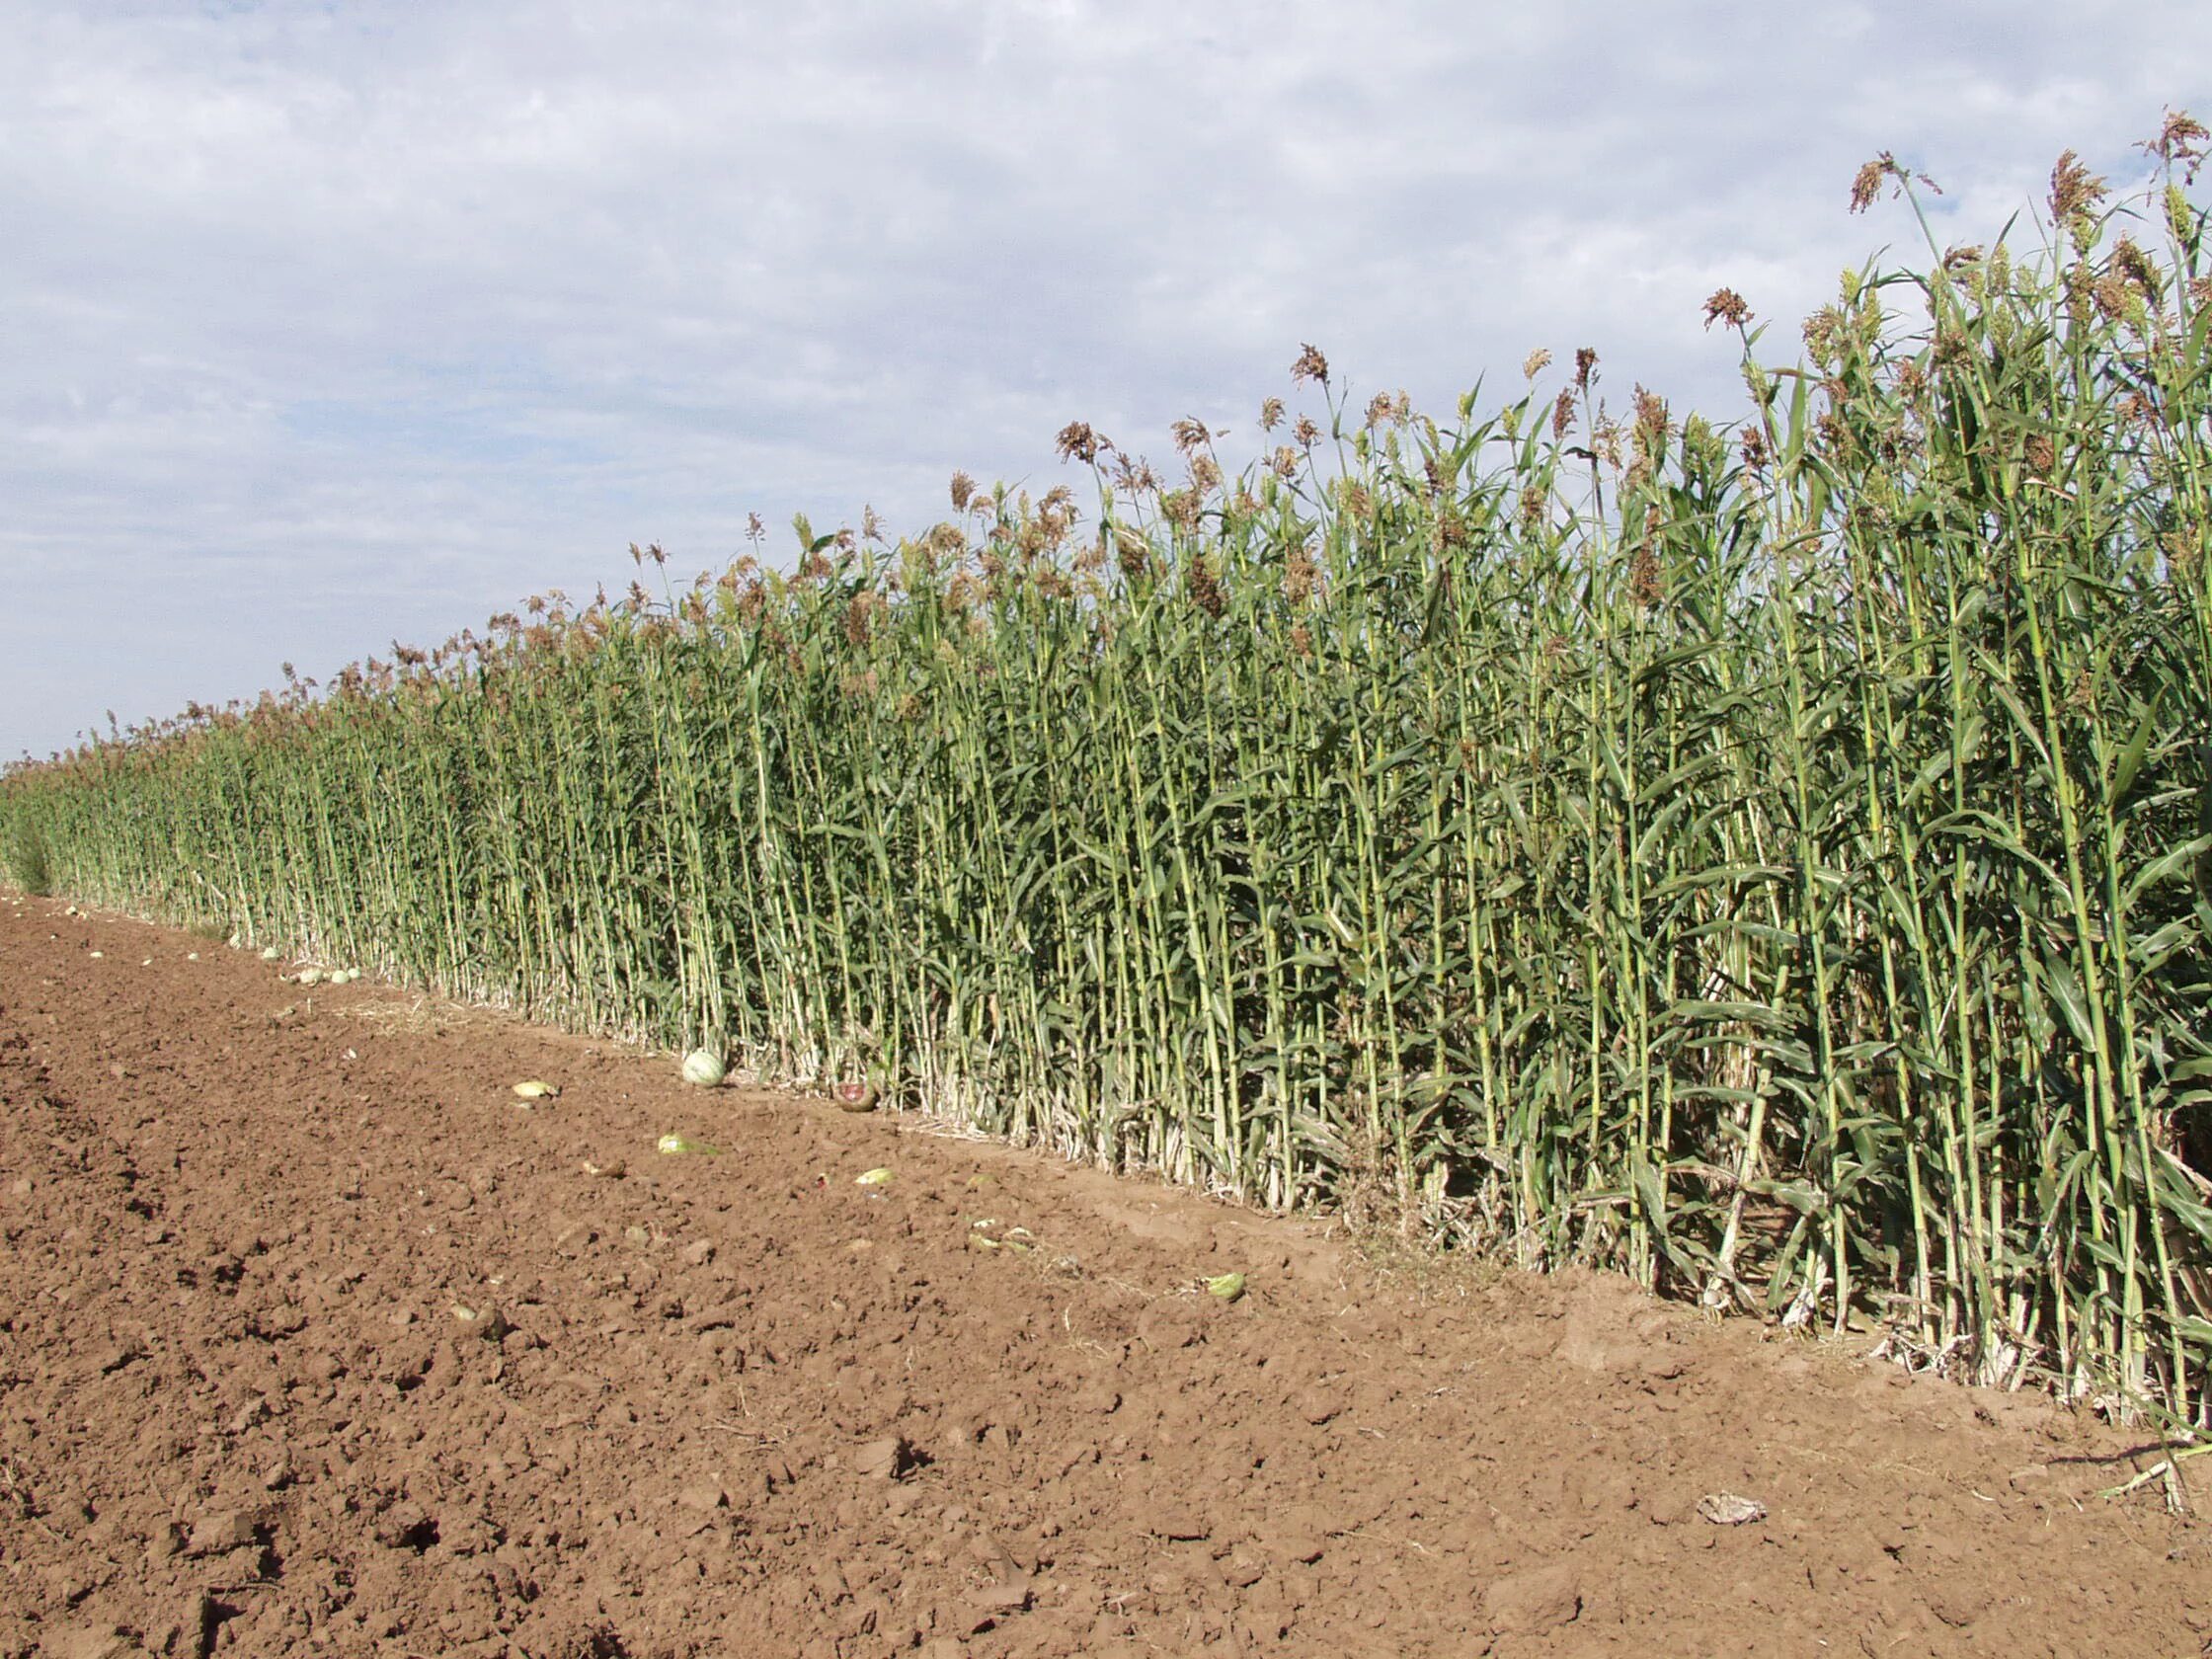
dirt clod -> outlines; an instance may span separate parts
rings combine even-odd
[[[251,1513],[241,1510],[220,1510],[203,1515],[194,1524],[186,1544],[186,1554],[196,1557],[224,1553],[257,1542],[258,1520]]]
[[[1532,1633],[1553,1629],[1575,1620],[1582,1611],[1583,1597],[1579,1573],[1572,1564],[1560,1562],[1515,1573],[1493,1582],[1484,1593],[1484,1605],[1494,1628],[1503,1633]]]

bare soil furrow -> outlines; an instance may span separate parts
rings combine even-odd
[[[1374,1268],[1322,1229],[802,1099],[681,1086],[671,1064],[364,984],[308,989],[220,945],[39,900],[0,904],[0,1654],[1042,1655],[1107,1654],[2200,1653],[2212,1617],[2202,1526],[2167,1515],[2156,1486],[2116,1502],[2095,1495],[2141,1467],[2123,1435],[2040,1401],[1919,1382],[1837,1348],[1703,1320],[1606,1280]],[[1234,1271],[1248,1291],[1230,1304],[1201,1283]],[[524,1106],[511,1085],[528,1077],[561,1091]],[[659,1155],[670,1131],[717,1150]]]

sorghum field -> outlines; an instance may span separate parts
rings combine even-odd
[[[1680,412],[1645,387],[1609,399],[1595,353],[1528,359],[1521,390],[1431,419],[1400,396],[1352,397],[1312,346],[1260,415],[1271,448],[1233,470],[1204,424],[1180,422],[1165,472],[1080,422],[1059,434],[1072,482],[1035,498],[953,478],[948,520],[909,539],[799,525],[791,575],[752,560],[675,587],[651,547],[626,597],[546,597],[444,643],[95,742],[0,781],[0,855],[28,895],[5,950],[10,1027],[49,1002],[82,1034],[129,964],[57,955],[60,899],[198,932],[240,1018],[256,952],[555,1024],[592,1041],[720,1053],[761,1085],[855,1084],[907,1115],[1241,1202],[1233,1211],[1130,1185],[1197,1229],[1184,1280],[1220,1277],[1222,1226],[1456,1246],[1433,1272],[1603,1269],[1729,1322],[1607,1302],[1626,1329],[1738,1363],[1746,1401],[1784,1333],[1853,1335],[1855,1352],[2060,1402],[2164,1452],[2084,1484],[2085,1540],[2124,1522],[2177,1562],[2212,1356],[2212,297],[2195,179],[2206,132],[2178,114],[2149,145],[2152,184],[2121,200],[2070,154],[2007,239],[1853,272],[1785,353],[1733,291],[1712,294],[1705,321],[1741,347],[1745,403],[1724,416]],[[1455,1301],[1307,1287],[1284,1269],[1262,1298],[1174,1297],[1222,1363],[1302,1366],[1320,1336],[1224,1323],[1374,1305],[1391,1336],[1354,1340],[1312,1385],[1381,1388],[1408,1342],[1458,1354],[1485,1333],[1435,1322],[1557,1320],[1571,1294],[1512,1277]],[[1082,1630],[1162,1652],[1337,1627],[1236,1620],[1266,1550],[1170,1527],[1155,1543],[1219,1542],[1229,1608],[1209,1631],[1165,1622],[1183,1592],[1153,1584]],[[850,1570],[807,1625],[847,1653],[946,1639],[1060,1653],[1012,1601],[973,1630],[897,1616],[845,1630]],[[926,1137],[751,1094],[732,1126],[696,1109],[683,1132],[923,1146]],[[570,1089],[502,1154],[516,1106],[486,1107],[475,1161],[561,1159],[615,1122]],[[679,1159],[654,1201],[781,1206],[792,1174],[758,1149],[727,1162]],[[1479,1584],[1459,1626],[1528,1651],[1604,1651],[1594,1624],[1483,1609]],[[854,1414],[896,1442],[889,1481],[910,1493],[942,1473],[877,1376]],[[1922,214],[1933,188],[1882,156],[1859,174],[1852,205]],[[1196,1414],[1182,1456],[1274,1468],[1267,1432],[1212,1429]],[[1360,1522],[1431,1576],[1437,1544],[1399,1509]],[[491,1209],[440,1118],[426,1156]],[[1144,1373],[1191,1344],[1096,1339]],[[1915,1651],[1972,1635],[1926,1597]],[[811,1295],[832,1299],[854,1259],[825,1243]],[[1676,1515],[1704,1547],[1752,1529]],[[2094,1589],[2141,1610],[2157,1572]],[[1024,1398],[993,1336],[976,1366]],[[1628,1475],[1595,1505],[1662,1503]],[[2013,1514],[2001,1467],[1973,1495]],[[821,1190],[863,1208],[839,1163]],[[1402,1629],[1375,1651],[1431,1651]]]

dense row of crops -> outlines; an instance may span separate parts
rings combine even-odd
[[[671,1045],[719,1040],[773,1078],[868,1073],[896,1098],[1001,1134],[1283,1204],[1382,1201],[1532,1261],[1593,1260],[1797,1323],[1871,1311],[1943,1360],[2000,1382],[2046,1368],[2079,1389],[2120,1382],[2191,1414],[2211,1344],[2206,1075],[2212,1072],[2212,627],[2205,214],[2183,188],[2200,132],[2172,118],[2141,211],[2111,212],[2077,163],[2061,163],[2045,247],[1935,250],[1923,268],[1848,276],[1794,370],[1761,368],[1742,301],[1718,292],[1708,317],[1743,337],[1748,413],[1722,430],[1642,392],[1613,421],[1585,353],[1564,384],[1441,428],[1391,398],[1350,409],[1310,348],[1296,369],[1323,421],[1262,416],[1279,449],[1226,478],[1205,428],[1185,422],[1168,481],[1079,425],[1060,444],[1096,473],[1100,515],[954,481],[955,519],[913,542],[806,532],[795,576],[740,568],[688,591],[543,611],[286,696],[100,743],[0,785],[0,846],[73,896],[229,927],[436,988]],[[1883,158],[1860,177],[1859,205],[1906,178]]]

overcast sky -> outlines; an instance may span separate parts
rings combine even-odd
[[[964,4],[430,0],[0,0],[0,757],[64,746],[80,730],[256,692],[289,660],[314,676],[402,640],[430,643],[542,589],[626,585],[628,542],[659,540],[683,574],[728,562],[757,510],[787,560],[794,512],[829,529],[874,505],[895,531],[927,528],[953,469],[1050,487],[1057,429],[1077,417],[1157,457],[1178,416],[1231,428],[1224,454],[1245,454],[1257,408],[1311,340],[1358,396],[1402,386],[1440,414],[1479,378],[1505,394],[1531,349],[1594,347],[1617,404],[1637,380],[1725,418],[1738,413],[1731,345],[1700,327],[1701,300],[1723,282],[1745,294],[1783,356],[1842,267],[1918,235],[1902,204],[1847,215],[1852,174],[1881,148],[1938,180],[1945,240],[1982,240],[2041,194],[2061,148],[2131,180],[2169,103],[2212,118],[2212,33],[2197,3],[1886,5],[969,0]]]

